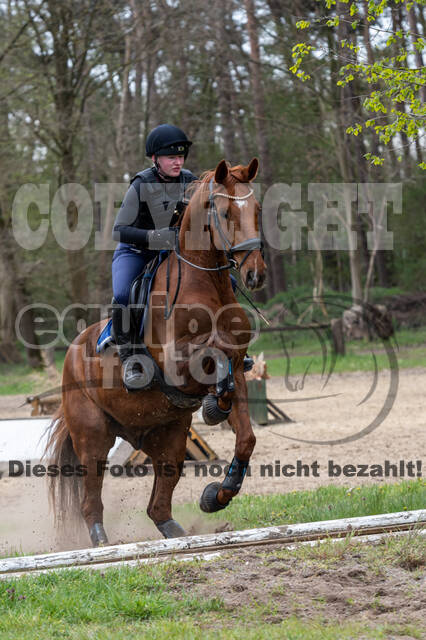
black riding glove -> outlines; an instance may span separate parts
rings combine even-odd
[[[162,229],[149,230],[147,233],[147,247],[152,250],[171,249],[176,249],[176,230],[172,228],[160,228]]]

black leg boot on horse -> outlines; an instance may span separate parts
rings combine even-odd
[[[147,376],[139,360],[132,343],[132,336],[130,318],[130,308],[117,304],[113,299],[112,316],[112,327],[114,339],[122,366],[122,379],[125,387],[128,392],[141,390],[147,386]]]

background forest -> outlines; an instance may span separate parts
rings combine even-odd
[[[114,247],[109,233],[118,204],[107,188],[102,202],[95,203],[93,234],[88,246],[75,251],[64,251],[50,231],[42,247],[32,251],[21,248],[13,237],[12,208],[15,194],[22,184],[49,185],[51,199],[61,184],[78,182],[94,197],[94,183],[126,183],[131,175],[151,164],[144,155],[144,139],[151,128],[166,121],[180,126],[194,143],[186,166],[197,174],[213,167],[223,156],[235,165],[259,156],[263,189],[274,183],[302,183],[300,209],[306,211],[312,228],[312,202],[307,201],[308,183],[403,183],[402,215],[388,211],[388,223],[394,234],[394,250],[372,252],[366,241],[370,219],[351,210],[351,222],[360,242],[354,252],[309,249],[305,232],[301,249],[267,250],[268,285],[257,301],[267,302],[287,291],[346,292],[355,299],[368,299],[369,289],[380,287],[408,293],[424,290],[426,266],[425,188],[422,143],[424,117],[418,108],[424,95],[423,45],[425,34],[424,3],[387,2],[371,21],[373,1],[327,3],[311,0],[215,0],[207,4],[194,0],[135,0],[112,2],[108,0],[0,1],[2,32],[0,59],[0,359],[11,361],[18,357],[14,322],[20,309],[29,303],[49,304],[61,311],[69,304],[107,304],[111,299],[110,264]],[[386,69],[396,67],[403,73],[415,70],[418,95],[386,92]],[[341,70],[346,64],[369,64],[370,74],[354,73],[350,79]],[[316,48],[312,55],[299,62],[293,48],[299,43]],[[395,125],[388,136],[367,122],[378,114],[380,124]],[[35,318],[27,315],[22,331],[33,342]],[[363,102],[376,90],[381,100],[374,113]],[[28,215],[35,230],[44,214],[33,207]],[[70,229],[78,222],[78,213],[70,208],[67,213]],[[96,231],[105,250],[94,249]],[[39,354],[29,351],[27,355],[36,365]],[[414,83],[404,74],[408,89]],[[346,131],[352,125],[358,136]]]

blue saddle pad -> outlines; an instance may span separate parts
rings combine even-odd
[[[108,346],[113,343],[113,338],[111,333],[112,329],[112,319],[109,320],[100,334],[97,341],[96,349],[96,353],[100,353],[104,351]]]

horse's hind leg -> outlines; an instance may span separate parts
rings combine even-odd
[[[176,424],[156,428],[149,432],[143,442],[143,450],[152,457],[155,476],[154,483],[149,504],[146,511],[164,537],[169,538],[177,537],[186,535],[184,530],[172,517],[172,497],[174,489],[180,477],[185,458],[187,434],[191,423],[191,413]]]
[[[81,503],[81,513],[87,525],[93,546],[108,544],[108,540],[103,525],[103,505],[101,497],[104,472],[103,462],[107,460],[108,453],[115,441],[115,437],[111,435],[108,428],[109,420],[107,415],[79,390],[71,390],[67,392],[64,404],[64,413],[75,451],[83,468],[83,495]]]

